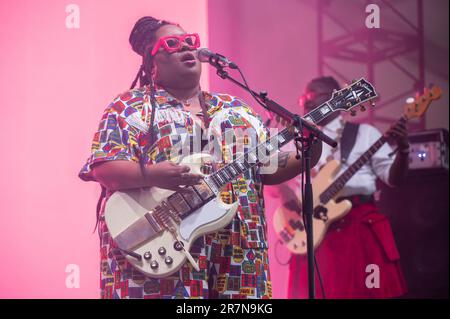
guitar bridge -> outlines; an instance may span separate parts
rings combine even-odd
[[[164,206],[158,206],[153,210],[155,218],[159,225],[163,227],[165,229],[170,229],[174,226],[173,225],[172,221],[173,217],[168,210],[166,210]]]

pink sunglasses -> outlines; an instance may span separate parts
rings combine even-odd
[[[170,36],[161,37],[151,51],[151,55],[154,56],[162,45],[166,52],[170,53],[180,51],[183,46],[183,42],[187,45],[190,50],[196,49],[200,47],[200,39],[197,33],[191,34],[186,34],[179,36],[174,35]]]

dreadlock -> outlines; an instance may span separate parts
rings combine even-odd
[[[135,24],[130,34],[129,41],[132,47],[133,51],[142,56],[142,63],[130,89],[133,89],[139,78],[140,87],[147,85],[150,87],[151,119],[149,129],[149,146],[153,145],[154,137],[153,127],[156,105],[156,90],[154,80],[154,75],[156,72],[151,53],[151,44],[156,42],[156,33],[159,28],[170,23],[166,21],[156,19],[150,16],[146,16],[139,19]],[[142,174],[145,176],[145,166],[143,154],[139,158],[140,165]]]
[[[134,26],[129,37],[129,42],[131,45],[133,50],[142,57],[142,63],[135,78],[132,83],[130,89],[131,91],[136,85],[139,79],[139,86],[142,87],[148,85],[150,89],[151,117],[149,129],[149,147],[153,144],[154,137],[153,126],[156,104],[156,92],[154,80],[154,75],[156,72],[151,53],[151,44],[156,41],[156,33],[158,29],[165,25],[174,24],[170,22],[156,19],[150,16],[146,16],[139,19]],[[103,201],[106,196],[106,188],[102,185],[102,189],[100,197],[97,204],[97,220],[95,228],[97,228]],[[142,174],[145,176],[145,164],[143,156],[144,154],[139,155],[139,162]]]
[[[134,26],[129,37],[129,42],[131,45],[133,50],[142,57],[142,64],[132,84],[130,89],[134,88],[138,80],[140,81],[140,87],[147,85],[154,85],[152,77],[153,67],[153,58],[150,53],[151,49],[150,44],[156,40],[156,32],[161,26],[172,24],[163,20],[159,20],[149,16],[146,16],[139,19]]]
[[[150,87],[150,100],[152,108],[151,111],[150,130],[149,139],[149,147],[153,144],[154,137],[153,126],[156,103],[156,92],[154,80],[154,76],[156,72],[151,53],[151,44],[156,41],[156,33],[159,28],[165,25],[174,24],[167,21],[155,19],[154,17],[146,16],[139,19],[135,24],[130,34],[129,41],[132,47],[133,51],[142,56],[142,63],[130,89],[133,89],[139,78],[140,83],[140,87],[147,85]]]

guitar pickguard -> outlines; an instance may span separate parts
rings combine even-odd
[[[214,222],[219,220],[228,214],[232,206],[222,203],[217,197],[198,209],[187,217],[183,219],[179,226],[179,230],[180,234],[184,240],[188,241],[192,239],[193,234],[200,231],[205,225],[209,225]]]

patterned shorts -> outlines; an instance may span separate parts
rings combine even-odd
[[[132,266],[123,255],[115,253],[117,251],[104,222],[100,222],[101,242],[101,298],[133,298],[156,299],[192,298],[237,299],[253,299],[260,298],[267,299],[272,297],[267,249],[245,249],[231,243],[231,234],[228,228],[212,234],[200,237],[193,245],[190,251],[192,255],[198,262],[201,271],[194,270],[188,261],[179,271],[169,277],[162,279],[157,279],[146,277]]]

